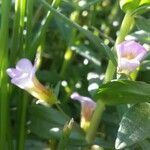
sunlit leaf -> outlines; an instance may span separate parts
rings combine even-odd
[[[133,11],[137,9],[139,7],[143,5],[147,5],[147,7],[150,3],[150,1],[148,0],[120,0],[120,6],[123,11]]]
[[[144,43],[149,44],[150,44],[150,32],[145,31],[143,30],[139,30],[141,31],[137,31],[127,36],[126,39],[135,40],[144,44]]]
[[[143,104],[138,104],[131,107],[127,113],[125,113],[122,119],[119,127],[116,141],[115,145],[116,149],[122,149],[126,147],[126,146],[130,146],[138,142],[150,137],[150,104],[148,103],[141,103]]]
[[[121,80],[117,81],[113,81],[109,83],[102,85],[98,90],[95,96],[96,99],[99,100],[103,101],[105,104],[109,105],[126,104],[139,103],[146,102],[150,102],[150,84],[144,83],[146,82],[134,81],[124,80]]]
[[[136,20],[136,26],[137,26],[139,30],[144,30],[148,32],[150,32],[150,19],[147,19],[143,17],[140,17],[136,18],[135,22]]]
[[[78,45],[80,46],[71,46],[72,51],[73,50],[77,53],[86,58],[95,64],[99,66],[101,65],[101,63],[98,59],[97,55],[91,50],[87,47],[82,45]]]

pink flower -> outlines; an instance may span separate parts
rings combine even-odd
[[[37,79],[35,75],[36,69],[36,67],[32,65],[32,64],[29,59],[24,58],[20,60],[19,60],[16,65],[16,68],[9,68],[7,69],[7,73],[12,79],[11,78],[11,83],[12,83],[20,88],[25,90],[38,99],[46,102],[50,104],[54,104],[56,102],[56,98],[53,93],[52,91],[46,89]]]
[[[92,115],[95,109],[96,105],[96,104],[91,98],[79,95],[77,92],[74,92],[71,96],[72,99],[75,100],[79,101],[81,104],[81,123],[80,121],[81,128],[84,128],[82,129],[87,130],[88,126],[89,128],[91,117],[92,119]]]
[[[143,46],[138,43],[134,41],[125,41],[121,43],[115,48],[117,48],[118,64],[118,72],[121,73],[129,74],[137,69],[140,65],[140,61],[143,59],[147,52]]]

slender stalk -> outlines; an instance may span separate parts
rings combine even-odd
[[[91,122],[90,128],[87,133],[86,135],[86,139],[89,144],[92,144],[93,139],[94,140],[96,133],[98,127],[102,116],[102,114],[105,109],[105,104],[101,101],[99,100],[97,103],[95,112],[94,112]]]
[[[10,53],[11,51],[11,56],[10,54],[11,58],[11,62],[15,62],[14,63],[16,62],[14,61],[16,57],[16,54],[18,50],[19,42],[19,36],[20,22],[20,0],[16,0],[15,3],[15,15],[13,27],[13,33],[12,38],[11,49]]]
[[[22,0],[20,1],[19,12],[19,39],[20,37],[18,45],[19,43],[18,51],[21,55],[22,57],[22,52],[21,54],[22,50],[24,53],[23,55],[26,56],[26,51],[29,43],[28,41],[30,40],[31,30],[32,30],[31,27],[32,11],[33,7],[33,0]],[[25,93],[21,93],[23,97],[21,100],[19,98],[18,107],[18,128],[17,145],[17,150],[24,150],[25,148],[25,138],[26,132],[25,134],[26,128],[25,129],[26,119],[26,114],[28,102],[28,98],[26,94]],[[27,20],[26,29],[26,33],[24,36],[23,32],[25,29],[25,22],[24,18],[27,10]],[[27,8],[26,6],[27,3]]]
[[[133,26],[134,22],[134,17],[130,11],[126,13],[122,22],[119,34],[116,40],[116,45],[115,46],[123,41],[124,41],[126,35],[129,33]]]
[[[0,91],[0,150],[5,150],[7,149],[9,144],[7,138],[11,136],[7,135],[11,133],[8,133],[8,125],[9,107],[8,91],[7,80],[6,70],[8,63],[8,35],[9,25],[8,27],[9,21],[9,17],[11,2],[11,0],[2,0],[2,9],[1,20],[0,37],[0,86],[1,84]]]
[[[69,41],[68,46],[64,55],[64,60],[63,64],[61,68],[60,75],[62,78],[65,76],[66,69],[67,69],[73,57],[73,52],[71,48],[70,49],[70,45],[74,44],[75,43],[76,35],[77,31],[73,29],[72,29],[71,33],[72,35]],[[72,20],[74,22],[78,22],[79,12],[80,11],[74,11],[70,16],[70,20]]]
[[[32,24],[33,12],[33,8],[34,0],[27,0],[27,10],[26,8],[27,12],[27,18],[26,29],[26,33],[25,42],[26,42],[25,46],[25,50],[28,51],[29,51],[29,46],[31,39],[31,37],[32,33],[31,35],[32,31]]]
[[[57,150],[66,150],[67,148],[67,143],[68,145],[70,135],[73,127],[74,121],[72,118],[70,121],[66,123],[63,129],[62,135],[61,135]]]
[[[7,139],[7,135],[9,138],[9,134],[11,134],[7,132],[9,127],[8,126],[8,122],[9,122],[8,118],[9,114],[9,102],[8,95],[7,91],[8,93],[7,83],[7,79],[6,74],[3,78],[1,75],[1,83],[2,87],[6,90],[3,90],[1,87],[1,90],[0,95],[1,93],[0,100],[0,148],[1,150],[5,149],[3,150],[7,149],[8,144],[9,146]],[[5,59],[3,59],[3,65],[1,69],[1,72],[3,69],[3,72],[6,68],[7,60]]]
[[[113,49],[114,53],[115,51],[115,46],[123,41],[125,37],[130,31],[133,26],[134,20],[134,16],[132,16],[130,12],[127,12],[125,15],[121,25],[120,31],[115,43],[115,45]],[[107,69],[105,75],[105,80],[104,82],[106,83],[112,80],[114,76],[116,69],[116,68],[111,61],[109,61]]]
[[[34,55],[31,53],[35,52],[35,51],[39,45],[40,42],[43,37],[43,36],[46,31],[48,25],[53,15],[50,11],[48,11],[46,17],[42,20],[40,29],[39,30],[37,34],[33,40],[33,42],[31,44],[30,49],[32,50],[29,55],[33,56],[31,55]],[[61,2],[61,0],[53,0],[52,5],[52,7],[56,8],[59,7],[59,6]]]
[[[26,6],[27,0],[19,0],[21,1],[20,4],[20,29],[19,44],[19,54],[20,52],[22,56],[22,51],[24,52],[24,56],[25,55],[25,51],[23,51],[24,49],[25,50],[24,40],[25,34],[24,36],[25,26],[25,20]]]
[[[26,128],[25,129],[26,120],[26,116],[28,101],[27,95],[24,93],[23,98],[20,102],[20,98],[19,100],[18,104],[19,103],[18,118],[18,131],[19,129],[18,135],[17,150],[24,150],[25,148],[25,136],[26,132],[25,134]]]
[[[92,118],[90,127],[86,134],[86,139],[89,144],[91,144],[93,141],[95,137],[97,129],[101,119],[102,114],[105,109],[105,105],[99,100],[97,103],[96,109],[94,113]],[[115,45],[115,46],[119,43],[123,41],[125,37],[129,32],[133,24],[134,20],[134,16],[132,16],[130,12],[127,12],[125,15],[121,25],[120,32],[116,40]],[[105,77],[105,81],[104,81],[105,83],[111,81],[113,79],[115,72],[116,68],[112,63],[110,60],[106,71]],[[116,48],[112,49],[115,50],[115,49]]]

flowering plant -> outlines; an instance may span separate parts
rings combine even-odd
[[[55,150],[91,150],[101,149],[110,150],[119,149],[146,150],[150,148],[150,57],[148,53],[150,41],[150,23],[149,16],[150,0],[44,0],[36,1],[34,0],[1,0],[0,3],[0,150],[14,150],[37,149],[42,150],[46,149]],[[34,58],[35,55],[36,59],[34,65],[29,58]],[[29,103],[27,93],[33,97]],[[45,84],[56,88],[54,90],[50,87],[45,86]],[[77,107],[76,103],[80,103],[81,107]],[[21,91],[17,94],[20,87]],[[16,62],[16,66],[12,65]],[[79,94],[84,93],[84,96]]]
[[[82,129],[87,130],[89,128],[91,119],[92,117],[92,115],[95,109],[96,105],[96,104],[92,99],[88,97],[82,96],[76,92],[75,92],[71,94],[71,98],[74,100],[76,100],[80,102],[81,104],[81,119],[80,124],[81,128],[84,128]]]
[[[19,60],[16,65],[16,68],[8,68],[7,71],[8,75],[13,79],[11,79],[11,83],[12,83],[20,88],[25,90],[39,100],[46,102],[50,104],[54,104],[58,101],[57,100],[53,92],[45,88],[37,79],[35,75],[36,71],[36,67],[32,65],[32,64],[29,59],[24,58],[20,60]]]
[[[140,61],[143,59],[147,52],[145,48],[143,46],[136,42],[131,40],[132,41],[125,41],[119,44],[116,49],[117,49],[118,63],[118,72],[121,73],[129,74],[137,69],[140,65]]]

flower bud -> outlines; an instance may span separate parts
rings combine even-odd
[[[91,98],[82,96],[80,95],[76,92],[74,92],[71,96],[71,98],[80,102],[81,104],[81,119],[80,123],[81,129],[82,127],[85,131],[89,128],[91,119],[96,106],[96,104]]]

